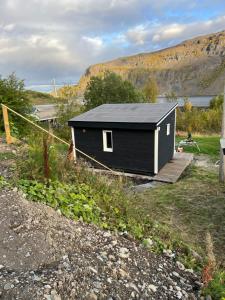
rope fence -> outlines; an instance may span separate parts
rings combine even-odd
[[[7,106],[3,104],[1,104],[2,106],[4,121],[6,133],[6,135],[8,130],[9,137],[9,141],[11,140],[10,137],[9,125],[7,111],[5,110],[8,110],[15,114],[34,126],[51,136],[62,143],[63,143],[68,146],[70,146],[70,144],[62,139],[55,135],[51,132],[43,128],[37,124],[25,117],[19,113],[15,111]],[[116,172],[104,164],[87,154],[79,149],[73,145],[73,149],[74,149],[81,154],[87,158],[101,166],[109,171],[110,171],[116,175],[117,175],[117,172]]]

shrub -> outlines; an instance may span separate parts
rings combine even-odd
[[[24,81],[17,78],[14,73],[6,78],[0,79],[0,102],[11,108],[21,114],[25,115],[31,112],[32,107],[26,93],[24,86]],[[18,132],[20,135],[27,131],[30,127],[28,123],[19,117],[14,114],[10,113],[9,116],[10,123],[12,123],[14,127],[14,131]],[[4,130],[2,112],[0,109],[0,130]]]

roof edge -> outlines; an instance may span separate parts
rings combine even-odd
[[[177,106],[178,108],[178,103],[177,103],[162,117],[156,124],[157,127],[160,123],[161,124],[162,121],[175,109],[176,109]]]

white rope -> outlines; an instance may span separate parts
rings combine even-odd
[[[38,128],[43,131],[49,135],[50,135],[59,141],[69,146],[70,146],[70,144],[62,139],[58,137],[52,133],[38,125],[22,115],[10,108],[3,104],[2,105],[1,103],[2,107],[6,107],[7,109],[20,117],[34,126]],[[73,145],[74,149],[86,157],[100,165],[106,169],[116,174],[117,174],[116,172],[111,169],[107,166],[100,162],[84,152],[80,150]]]

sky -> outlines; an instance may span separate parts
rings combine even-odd
[[[168,47],[195,36],[225,30],[225,0],[201,0],[197,1],[189,0],[76,0],[0,0],[0,74],[4,77],[13,72],[20,78],[25,80],[26,85],[48,85],[54,77],[58,84],[76,83],[89,65],[113,59],[118,57],[130,55],[142,52],[149,52]]]

